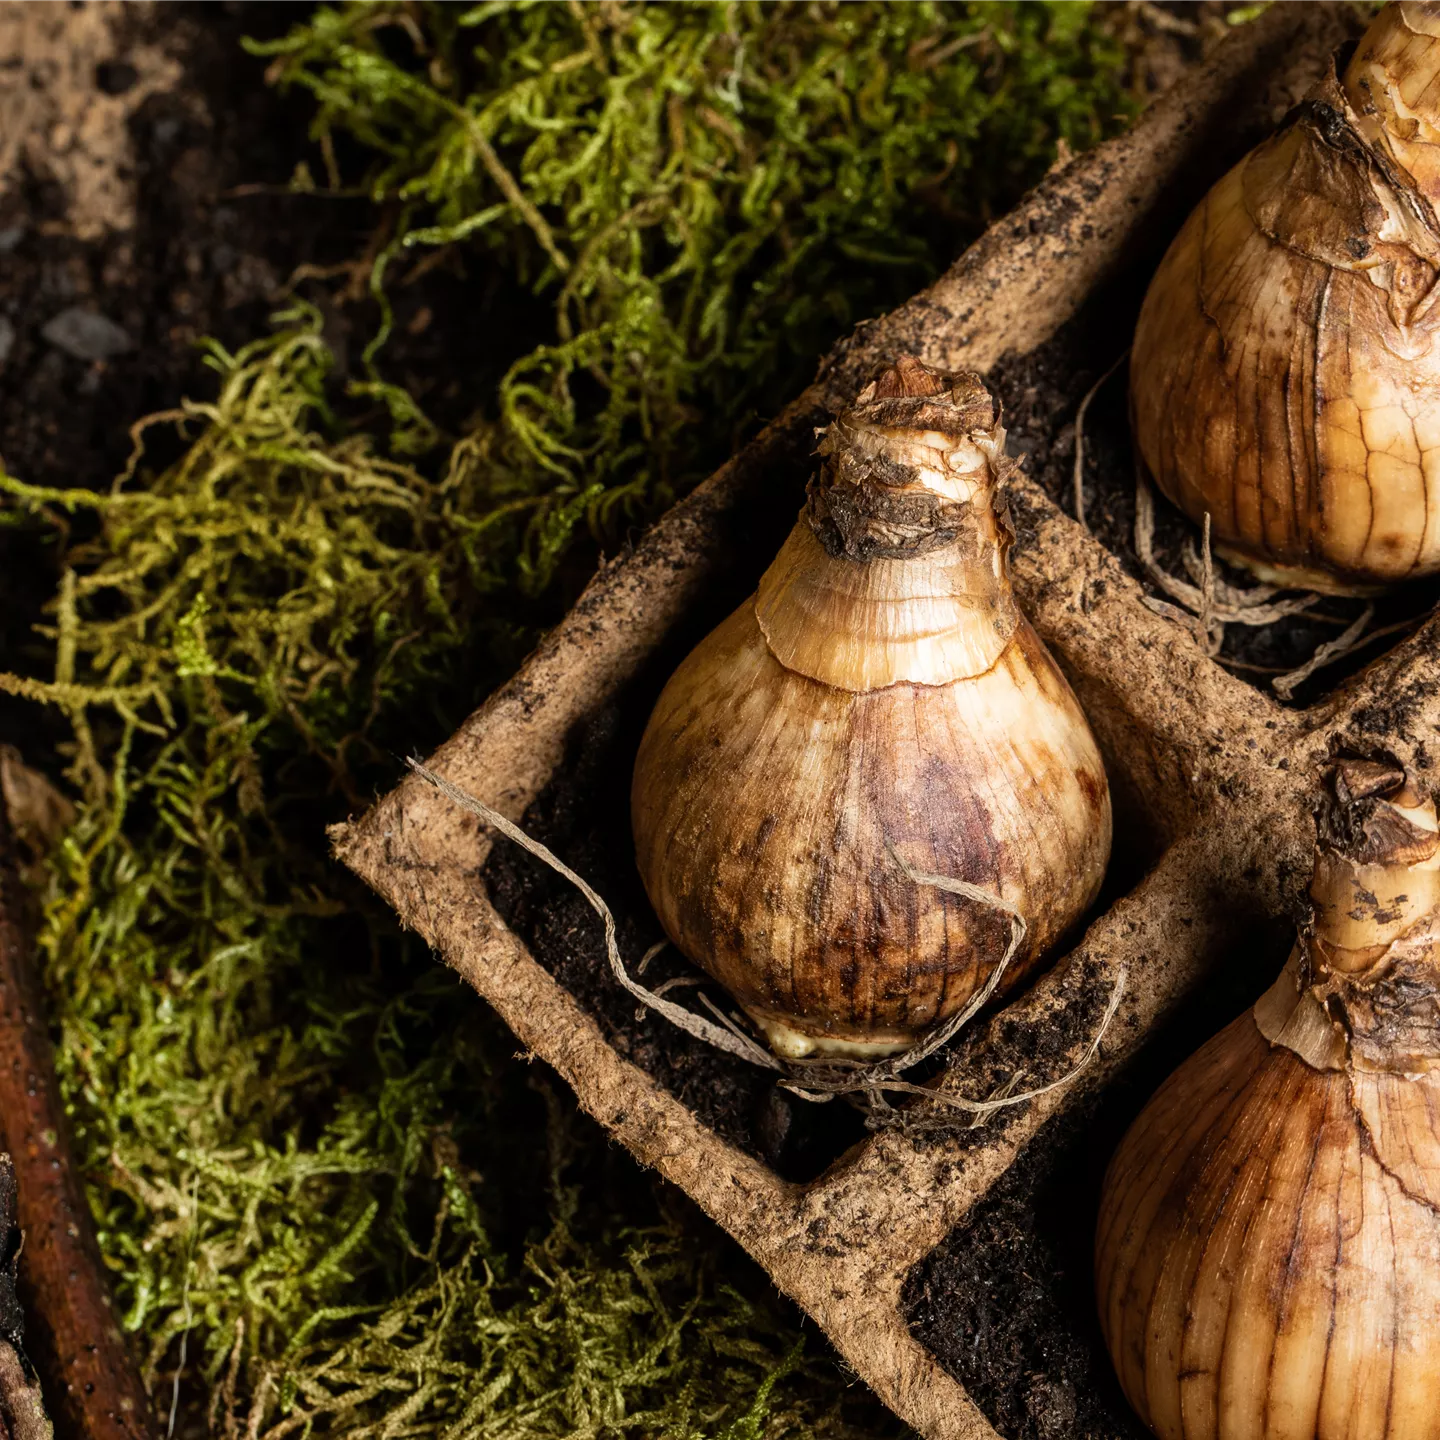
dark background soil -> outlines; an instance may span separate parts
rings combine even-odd
[[[216,391],[199,342],[209,336],[231,350],[267,333],[270,318],[298,297],[322,308],[334,364],[327,395],[338,412],[363,420],[367,413],[345,392],[377,317],[365,290],[371,256],[390,219],[367,200],[292,191],[288,185],[299,161],[316,162],[306,135],[314,102],[265,83],[266,61],[245,54],[242,38],[274,39],[312,12],[306,4],[223,3],[133,7],[116,22],[114,53],[80,81],[122,98],[137,82],[129,47],[156,46],[177,63],[179,82],[140,101],[127,120],[135,205],[97,239],[77,236],[66,187],[40,163],[26,163],[0,196],[0,459],[8,473],[39,486],[107,489],[131,455],[135,420]],[[501,269],[452,254],[394,292],[395,329],[385,353],[386,375],[409,391],[443,431],[457,434],[512,359],[517,345],[544,322],[535,299],[503,281]],[[7,577],[0,610],[0,643],[9,669],[42,675],[48,651],[32,632],[56,580],[54,539],[40,528],[0,527],[0,572]],[[26,753],[44,757],[56,735],[41,708],[0,695],[0,730]],[[592,556],[580,556],[577,573],[543,600],[524,600],[526,623],[554,623],[582,584]],[[148,428],[143,470],[159,470],[181,453],[184,442],[171,426]],[[336,146],[342,173],[359,173],[342,140]],[[497,634],[506,626],[504,593],[495,597]],[[417,745],[439,743],[438,734],[415,737]],[[519,663],[519,650],[498,663]]]

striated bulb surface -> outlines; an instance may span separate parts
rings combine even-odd
[[[1175,239],[1150,285],[1137,326],[1131,362],[1132,417],[1138,449],[1161,490],[1197,523],[1208,512],[1223,553],[1247,563],[1265,579],[1337,593],[1360,593],[1440,570],[1440,219],[1440,4],[1388,4],[1359,44],[1342,75],[1328,74],[1274,135],[1218,182]]]
[[[756,592],[688,656],[664,689],[641,742],[631,794],[638,867],[656,912],[677,948],[725,985],[782,1054],[880,1055],[900,1050],[957,1010],[983,984],[1005,952],[1011,925],[1003,913],[910,880],[897,862],[983,887],[1017,907],[1028,923],[1027,941],[1004,978],[1018,982],[1097,895],[1108,856],[1112,820],[1103,763],[1073,693],[1013,600],[1006,557],[1010,536],[995,492],[1005,443],[992,400],[976,375],[940,376],[907,358],[885,373],[824,433],[804,512]]]

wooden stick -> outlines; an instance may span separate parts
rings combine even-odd
[[[22,919],[23,909],[8,814],[0,801],[0,1150],[8,1150],[13,1162],[24,1257],[20,1275],[20,1298],[29,1322],[27,1347],[39,1373],[60,1440],[150,1440],[159,1432],[154,1413],[117,1322],[85,1198],[75,1170],[53,1065],[51,1042]]]

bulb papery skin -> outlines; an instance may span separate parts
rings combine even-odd
[[[912,880],[899,865],[981,886],[1023,913],[1029,930],[1004,979],[1017,983],[1096,898],[1108,858],[1112,820],[1103,762],[1074,694],[1012,599],[1005,555],[1010,536],[994,496],[1004,445],[988,395],[973,377],[938,377],[902,361],[827,432],[806,509],[757,591],[685,659],[660,695],[638,753],[631,799],[638,866],[652,904],[674,944],[727,988],[781,1054],[873,1057],[903,1049],[961,1007],[987,980],[1008,947],[1012,923],[1005,912]]]
[[[1397,766],[1341,761],[1333,774],[1334,799],[1320,815],[1320,863],[1312,881],[1313,916],[1272,990],[1176,1071],[1147,1105],[1122,1141],[1104,1181],[1096,1243],[1096,1286],[1102,1329],[1126,1396],[1161,1440],[1432,1440],[1440,1434],[1440,1011],[1440,911],[1427,881],[1410,891],[1396,882],[1405,870],[1427,874],[1438,847],[1434,805],[1411,794]],[[1377,877],[1388,882],[1385,903],[1364,883]]]
[[[1434,202],[1440,199],[1440,83],[1440,6],[1390,5],[1363,38],[1343,78],[1329,74],[1277,132],[1218,182],[1177,236],[1151,282],[1138,322],[1131,362],[1132,417],[1139,451],[1161,490],[1197,523],[1208,511],[1216,543],[1272,581],[1339,593],[1363,593],[1440,569],[1440,229]]]
[[[876,558],[866,563],[837,563],[826,552],[808,524],[797,524],[761,581],[753,607],[768,648],[788,670],[857,693],[903,682],[941,685],[991,670],[1009,645],[1021,620],[1006,579],[989,566],[967,559],[959,545],[905,559]]]
[[[1370,145],[1387,156],[1433,206],[1440,197],[1440,49],[1434,42],[1440,35],[1440,6],[1409,1],[1385,7],[1357,47],[1343,75],[1344,92],[1358,118],[1357,129]]]
[[[1284,1047],[1267,1042],[1248,1012],[1212,1040],[1163,1086],[1127,1135],[1106,1176],[1095,1255],[1102,1329],[1127,1399],[1161,1440],[1431,1440],[1440,1432],[1440,1187],[1440,1088],[1435,1077],[1315,1069]]]

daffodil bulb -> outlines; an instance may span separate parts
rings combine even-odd
[[[1006,951],[1011,922],[1003,911],[913,880],[904,870],[968,881],[1024,915],[1028,933],[1003,980],[1018,983],[1096,898],[1109,854],[1112,815],[1103,763],[1077,699],[1015,602],[1007,562],[1010,533],[996,483],[1008,466],[996,406],[977,375],[941,376],[907,357],[879,377],[820,437],[821,468],[808,487],[805,509],[755,593],[692,652],[665,686],[644,733],[634,773],[632,812],[638,864],[650,900],[674,945],[726,987],[781,1055],[879,1056],[902,1050],[957,1010],[989,980]]]
[[[1262,999],[1176,1071],[1137,1119],[1114,1157],[1105,1182],[1097,1237],[1096,1275],[1102,1327],[1124,1390],[1139,1414],[1161,1440],[1435,1440],[1440,1428],[1440,1002],[1440,843],[1434,803],[1419,796],[1398,765],[1342,760],[1320,819],[1320,842],[1312,885],[1313,914],[1280,977]]]

